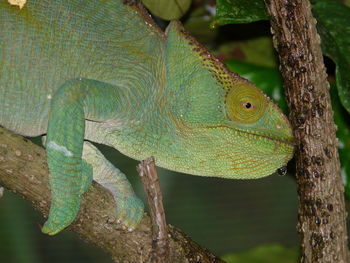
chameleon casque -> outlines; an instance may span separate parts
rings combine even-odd
[[[250,82],[231,72],[185,31],[180,22],[172,21],[164,32],[158,28],[141,5],[134,1],[102,0],[29,0],[22,9],[8,4],[7,0],[0,0],[0,124],[8,129],[25,136],[47,135],[45,143],[50,173],[51,205],[49,216],[42,229],[45,234],[55,234],[70,224],[78,214],[81,196],[89,187],[93,179],[111,191],[116,202],[116,211],[122,225],[132,230],[136,227],[143,215],[143,204],[135,195],[125,175],[106,160],[90,141],[111,146],[130,157],[141,160],[154,155],[158,166],[172,170],[195,175],[243,179],[260,178],[271,174],[286,164],[293,154],[293,137],[288,121],[275,104]]]

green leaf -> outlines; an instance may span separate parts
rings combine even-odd
[[[188,10],[191,4],[192,0],[142,0],[142,3],[148,8],[151,13],[165,20],[175,20],[181,18]]]
[[[350,7],[350,0],[346,0],[343,2],[344,4],[345,5],[348,7]]]
[[[208,12],[205,8],[204,3],[192,9],[190,13],[186,16],[186,20],[184,22],[184,26],[191,34],[193,36],[201,43],[207,47],[212,46],[217,43],[215,41],[219,29],[211,27],[211,25],[213,18]]]
[[[336,79],[339,97],[342,104],[350,114],[350,8],[347,7],[335,1],[323,0],[321,1],[317,1],[313,6],[313,13],[317,20],[317,29],[321,36],[323,53],[331,58],[336,64]]]
[[[285,100],[284,92],[282,86],[282,80],[279,72],[277,68],[261,66],[256,65],[243,62],[235,59],[232,59],[228,61],[227,60],[226,64],[230,70],[251,81],[256,84],[257,87],[261,89],[278,104],[281,109],[286,113],[287,107]]]
[[[299,258],[299,252],[297,248],[286,248],[281,245],[277,244],[270,244],[239,253],[235,254],[230,254],[221,258],[229,263],[269,263],[273,262],[284,263],[297,263]]]
[[[267,20],[268,18],[266,12],[266,8],[263,0],[216,0],[216,16],[214,22],[215,25],[220,25],[240,23],[248,23],[257,21],[262,20]]]
[[[264,36],[257,37],[246,39],[229,42],[224,44],[219,47],[219,53],[223,55],[226,58],[236,58],[247,63],[269,67],[277,67],[277,58],[276,58],[271,38]]]
[[[334,113],[334,120],[338,128],[337,132],[337,136],[339,143],[339,154],[341,165],[341,172],[345,186],[345,194],[347,199],[350,199],[350,119],[348,114],[344,108],[341,104],[337,91],[336,85],[331,85],[330,93],[331,93],[332,104]]]

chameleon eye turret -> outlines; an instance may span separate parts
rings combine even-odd
[[[262,117],[266,110],[266,96],[259,90],[252,86],[248,86],[238,85],[231,88],[228,92],[225,99],[227,114],[228,118],[233,121],[241,123],[254,123]]]

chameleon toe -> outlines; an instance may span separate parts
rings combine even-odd
[[[41,230],[43,234],[54,235],[58,233],[70,224],[61,224],[57,222],[53,222],[48,220],[48,222],[47,220]]]
[[[129,196],[124,198],[116,199],[117,205],[117,212],[118,220],[122,226],[122,228],[129,231],[133,231],[137,226],[140,222],[143,216],[144,211],[144,207],[143,203],[139,198],[134,195]]]

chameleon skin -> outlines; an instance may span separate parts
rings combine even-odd
[[[116,0],[50,0],[30,0],[21,10],[8,4],[6,0],[0,0],[0,124],[9,129],[26,136],[35,136],[47,134],[46,145],[50,172],[51,206],[49,217],[43,228],[44,233],[55,234],[70,224],[78,213],[81,196],[89,187],[93,178],[112,192],[117,204],[117,212],[122,224],[132,230],[142,218],[143,206],[123,174],[104,159],[95,147],[84,140],[91,141],[112,146],[127,156],[140,160],[154,155],[158,166],[177,171],[196,175],[246,179],[259,178],[273,173],[279,168],[285,166],[293,153],[293,137],[288,121],[275,104],[250,82],[229,71],[183,29],[179,22],[171,22],[166,31],[162,32],[153,22],[140,5],[126,5]]]

